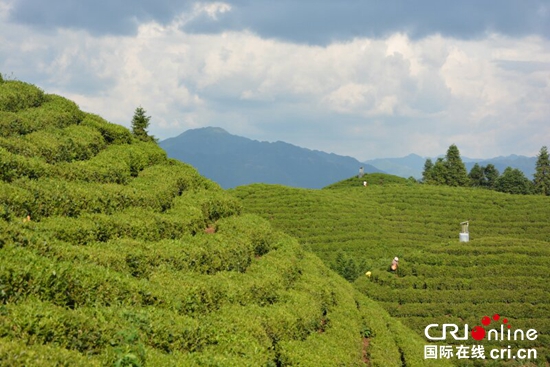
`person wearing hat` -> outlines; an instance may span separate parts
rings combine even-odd
[[[391,267],[391,269],[392,271],[396,271],[398,267],[398,261],[399,261],[398,257],[395,257],[392,262]]]

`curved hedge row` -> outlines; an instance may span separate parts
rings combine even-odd
[[[0,112],[16,112],[42,105],[45,100],[44,92],[40,89],[30,84],[18,81],[2,81],[0,84]]]
[[[37,87],[30,87],[26,92],[29,96],[29,101],[25,102],[20,105],[13,105],[13,102],[6,103],[12,107],[4,108],[0,107],[0,132],[5,136],[25,135],[30,133],[48,128],[64,128],[79,123],[83,120],[85,113],[81,111],[75,103],[60,96],[48,94],[44,95],[40,98],[41,93],[37,91],[34,98],[32,91]],[[5,88],[13,88],[16,82],[6,82],[0,85]],[[14,96],[18,96],[16,91]]]

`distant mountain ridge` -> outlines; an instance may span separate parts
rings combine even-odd
[[[415,154],[411,154],[401,158],[384,158],[368,160],[364,162],[388,173],[407,178],[411,176],[418,179],[422,178],[422,173],[424,168],[424,164],[427,158]],[[508,167],[516,168],[522,171],[528,179],[532,179],[535,172],[536,157],[529,157],[512,154],[508,156],[503,156],[487,159],[478,159],[462,157],[468,173],[476,163],[481,166],[485,166],[492,163],[501,173]],[[434,163],[437,158],[431,158]]]
[[[357,174],[361,165],[366,173],[383,172],[368,164],[361,163],[355,158],[300,147],[280,141],[274,142],[262,142],[231,134],[222,128],[216,127],[206,127],[188,130],[178,136],[161,141],[159,145],[165,150],[169,157],[177,159],[192,165],[203,175],[215,181],[225,188],[229,188],[254,183],[267,183],[306,188],[321,188],[333,183]]]

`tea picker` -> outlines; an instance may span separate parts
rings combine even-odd
[[[391,267],[390,267],[392,271],[397,271],[398,267],[398,261],[399,261],[398,257],[395,257],[392,262]]]

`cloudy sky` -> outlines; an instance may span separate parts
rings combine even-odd
[[[47,0],[0,0],[0,72],[6,77],[33,83],[49,93],[57,93],[77,102],[83,110],[99,114],[109,121],[129,126],[135,108],[141,105],[152,116],[150,132],[162,140],[177,135],[188,129],[216,125],[234,134],[265,141],[284,141],[300,146],[365,159],[406,156],[409,152],[431,157],[445,153],[450,144],[456,144],[464,157],[485,158],[511,154],[535,156],[543,145],[550,146],[550,1],[512,0],[411,1],[241,0],[198,2],[175,0]]]

